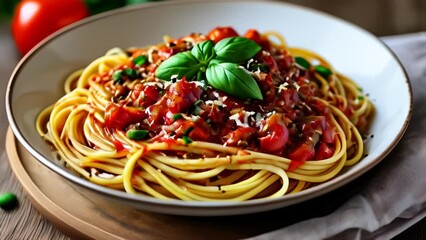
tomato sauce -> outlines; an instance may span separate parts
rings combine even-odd
[[[94,80],[109,86],[109,90],[114,93],[113,102],[106,108],[105,127],[112,131],[125,131],[133,129],[143,129],[149,131],[149,138],[153,141],[175,140],[186,136],[195,141],[205,141],[278,155],[292,159],[291,169],[295,169],[305,161],[316,158],[323,159],[332,156],[335,146],[335,127],[330,122],[330,110],[322,103],[311,97],[319,95],[318,87],[320,83],[314,81],[312,73],[296,66],[294,59],[286,50],[276,49],[254,29],[245,34],[261,44],[262,50],[241,66],[248,70],[256,81],[263,95],[263,100],[241,99],[226,94],[209,86],[201,81],[193,81],[184,77],[167,82],[155,78],[154,69],[164,60],[177,53],[190,50],[196,42],[204,41],[210,37],[199,34],[193,34],[180,39],[174,39],[163,46],[151,49],[136,49],[128,52],[132,59],[142,55],[149,56],[149,61],[138,67],[133,64],[117,67],[116,71],[131,67],[139,73],[137,80],[126,79],[125,83],[113,84],[113,71],[101,76],[93,76]],[[221,38],[220,33],[216,31],[210,34],[216,39]],[[232,30],[225,33],[235,35]]]

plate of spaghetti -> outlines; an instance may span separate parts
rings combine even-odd
[[[11,127],[17,139],[36,159],[86,192],[145,210],[170,214],[206,216],[251,213],[274,209],[305,201],[338,188],[360,176],[384,159],[402,137],[411,116],[412,95],[409,81],[403,68],[391,51],[375,37],[362,29],[334,17],[294,5],[274,2],[226,1],[199,2],[188,1],[151,4],[115,10],[89,18],[68,27],[50,36],[23,58],[12,75],[6,94],[7,111]],[[152,21],[163,15],[161,20]]]

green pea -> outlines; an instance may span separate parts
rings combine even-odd
[[[322,76],[326,79],[332,74],[332,71],[328,68],[324,66],[320,65],[316,65],[318,66],[315,66],[315,70]]]
[[[16,196],[12,193],[5,193],[1,195],[0,196],[0,206],[2,209],[9,210],[13,208],[17,205],[18,201]]]
[[[131,139],[134,140],[141,140],[147,138],[149,133],[147,130],[130,130],[126,132],[126,136]]]
[[[309,70],[310,66],[310,63],[305,59],[301,57],[295,57],[296,66],[297,66],[302,69],[307,70]]]
[[[258,71],[258,70],[262,72],[267,72],[265,73],[269,72],[269,70],[267,66],[265,64],[261,63],[253,63],[252,65],[251,63],[248,69],[250,71]]]

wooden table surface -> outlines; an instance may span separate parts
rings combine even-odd
[[[1,93],[0,118],[0,143],[1,147],[0,170],[0,193],[7,192],[12,192],[16,194],[19,200],[19,206],[11,211],[4,211],[0,209],[0,239],[71,239],[53,225],[36,210],[31,204],[26,193],[17,179],[13,174],[9,163],[5,149],[6,134],[8,126],[6,117],[4,99],[6,86],[9,78],[20,57],[16,51],[12,40],[8,23],[0,23],[0,89]],[[423,219],[399,235],[394,239],[426,239],[426,219]],[[385,34],[398,33],[393,31],[396,26],[391,26],[382,30]],[[317,1],[305,1],[305,3],[309,3],[313,6],[319,6]],[[409,26],[401,31],[410,30]],[[325,10],[323,4],[319,9]],[[383,2],[385,1],[367,1],[370,2]],[[340,9],[334,8],[333,11],[337,11]],[[415,26],[410,29],[417,30]],[[406,2],[418,2],[414,0]],[[328,1],[334,3],[337,1]],[[349,1],[340,1],[344,3]],[[365,1],[356,1],[359,2],[367,2]],[[367,25],[362,27],[368,27]]]
[[[20,57],[16,51],[10,32],[9,26],[5,23],[0,23],[0,82],[1,100],[0,111],[0,144],[1,148],[0,155],[0,193],[8,192],[12,192],[18,197],[19,203],[18,207],[10,211],[4,211],[0,208],[0,239],[68,239],[70,238],[60,231],[43,217],[31,204],[20,183],[13,174],[11,169],[5,149],[5,139],[8,125],[5,108],[5,92],[8,80],[15,66],[18,62]]]

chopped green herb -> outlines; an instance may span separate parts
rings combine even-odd
[[[265,65],[267,64],[262,64],[264,63],[260,64],[257,65],[259,70],[262,72],[267,72],[265,73],[269,72],[269,68]]]
[[[195,104],[193,105],[197,106],[203,103],[203,100],[199,99],[193,103]]]
[[[332,71],[328,68],[324,66],[320,65],[316,65],[318,66],[315,66],[315,70],[322,76],[326,79],[328,79],[328,78],[332,73]]]
[[[182,114],[180,113],[175,113],[177,114],[173,114],[172,119],[175,121],[181,118],[182,118]]]
[[[133,59],[133,62],[136,66],[141,67],[148,59],[149,58],[145,55],[141,55]]]
[[[122,72],[123,74],[122,70],[117,70],[119,71],[115,71],[112,76],[113,82],[115,84],[121,84],[123,83],[122,76]]]
[[[197,104],[196,106],[194,106],[193,114],[196,115],[200,115],[203,110],[204,109],[200,108]]]
[[[114,84],[123,84],[125,80],[124,76],[126,76],[130,79],[133,80],[137,78],[138,78],[139,74],[135,69],[129,68],[127,68],[123,70],[118,70],[113,73],[112,77]]]
[[[135,69],[130,68],[126,68],[125,70],[124,68],[124,73],[131,79],[133,80],[137,78],[139,74],[138,73]]]
[[[358,96],[357,99],[359,100],[363,100],[365,98],[362,96]]]
[[[250,63],[248,70],[253,72],[258,71],[265,72],[265,73],[269,72],[269,69],[265,64],[261,63],[252,63],[251,65]]]
[[[305,58],[301,57],[295,57],[295,60],[296,66],[304,70],[309,70],[311,65],[310,64]]]
[[[189,144],[193,142],[191,138],[185,135],[182,137],[182,141],[183,140],[185,144]]]
[[[192,108],[192,113],[195,115],[200,115],[200,113],[204,110],[198,106],[201,105],[203,102],[204,104],[204,101],[200,99],[198,99],[198,100],[194,102],[192,107],[191,110]]]
[[[149,133],[147,130],[129,130],[126,132],[126,136],[130,139],[135,140],[141,140],[147,138]]]

